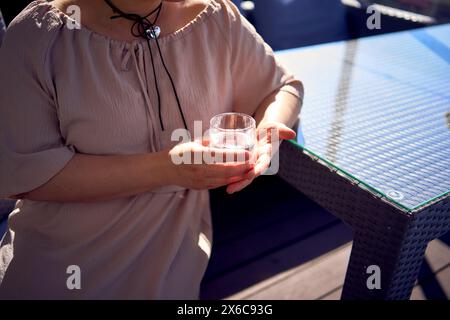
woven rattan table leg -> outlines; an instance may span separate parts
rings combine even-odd
[[[419,273],[427,246],[430,241],[443,235],[450,230],[450,200],[448,197],[435,202],[427,207],[407,215],[393,215],[382,210],[377,214],[366,215],[364,221],[353,225],[355,232],[353,245],[342,296],[343,299],[385,299],[392,300],[409,299]],[[375,271],[369,266],[379,266],[381,289],[369,289],[367,285],[368,280],[372,285],[374,278],[369,279]]]
[[[379,234],[379,239],[356,233],[354,239],[351,256],[348,267],[343,292],[341,298],[346,300],[351,299],[358,299],[365,300],[369,299],[398,300],[404,300],[409,299],[420,269],[424,256],[428,241],[422,239],[418,241],[401,240],[396,237],[390,237],[385,235]]]

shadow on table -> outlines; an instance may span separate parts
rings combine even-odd
[[[425,259],[423,263],[420,271],[418,284],[420,285],[424,295],[428,300],[448,300],[450,297],[448,297],[442,287],[442,283],[440,283],[436,277],[435,273],[434,273],[426,259]]]
[[[425,297],[430,300],[446,300],[450,299],[446,294],[442,287],[442,283],[440,283],[436,277],[436,272],[431,269],[430,265],[426,259],[425,259],[420,270],[419,279],[418,283],[420,284],[422,290]],[[450,232],[439,238],[439,240],[449,246],[450,246]]]

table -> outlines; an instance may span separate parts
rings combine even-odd
[[[450,24],[409,31],[277,52],[278,59],[303,81],[305,88],[305,100],[298,127],[296,140],[283,143],[280,150],[280,165],[279,174],[282,178],[353,228],[354,240],[341,299],[409,299],[417,277],[428,242],[446,233],[450,228]],[[368,267],[375,265],[380,268],[381,289],[368,289],[367,282],[373,271]]]

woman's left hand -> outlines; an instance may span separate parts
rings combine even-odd
[[[266,122],[258,127],[256,132],[257,140],[254,151],[255,163],[254,168],[247,175],[245,179],[228,185],[226,191],[230,194],[240,191],[252,183],[254,179],[265,172],[269,168],[272,157],[276,152],[275,148],[280,145],[278,142],[274,147],[272,137],[274,133],[279,141],[292,139],[296,137],[296,133],[284,124],[279,122]]]

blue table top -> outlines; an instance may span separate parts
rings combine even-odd
[[[296,144],[370,190],[407,211],[412,211],[450,193],[450,24],[347,41],[276,52],[279,60],[305,84],[305,97]]]

